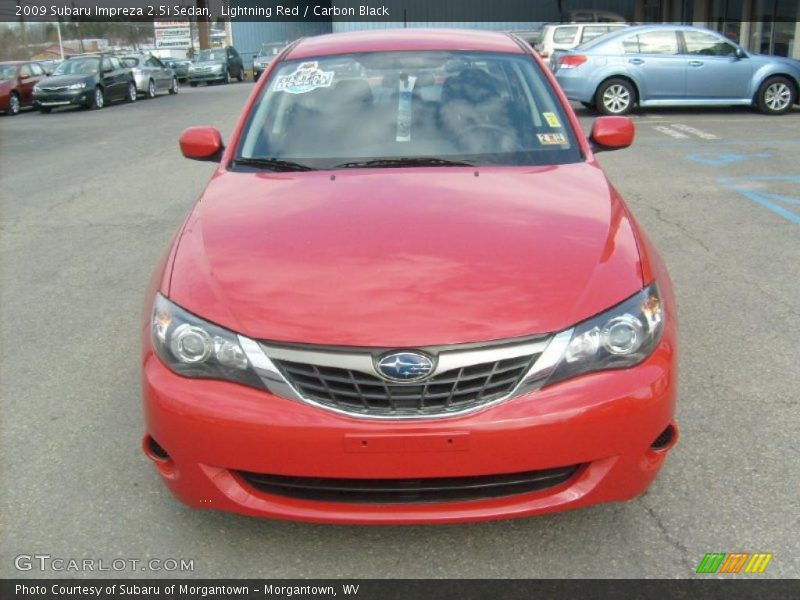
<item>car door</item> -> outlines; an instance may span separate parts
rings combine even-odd
[[[37,77],[33,70],[33,63],[21,65],[18,71],[18,78],[17,91],[22,105],[28,105],[32,103],[33,85],[43,77]]]
[[[685,54],[688,58],[687,65],[687,98],[699,100],[733,100],[746,98],[749,93],[753,70],[752,61],[733,44],[721,36],[709,32],[690,30],[682,30],[681,34],[683,38],[683,46]]]
[[[149,72],[155,83],[158,90],[167,90],[172,82],[168,78],[166,69],[159,60],[152,56],[149,56],[144,63],[145,67]]]
[[[101,62],[101,75],[103,83],[104,93],[107,100],[117,99],[121,96],[119,76],[119,69],[117,69],[112,61],[112,57],[108,56],[104,56]]]
[[[675,29],[659,29],[628,36],[622,41],[627,71],[635,81],[639,89],[640,101],[684,99],[686,91],[686,73],[688,58],[679,52],[679,38]]]

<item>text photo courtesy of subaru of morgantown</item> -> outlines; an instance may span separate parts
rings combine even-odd
[[[800,287],[800,1],[647,0],[448,2],[397,1],[320,3],[204,0],[163,7],[125,0],[114,15],[89,2],[4,2],[0,11],[0,430],[0,521],[0,597],[232,597],[350,595],[406,598],[418,580],[451,579],[455,588],[431,583],[430,597],[532,597],[540,579],[681,579],[674,587],[631,588],[628,593],[745,596],[747,588],[728,580],[759,580],[759,594],[793,595],[800,570],[797,458]],[[614,593],[596,580],[585,597]],[[176,587],[185,579],[203,580],[201,587]]]

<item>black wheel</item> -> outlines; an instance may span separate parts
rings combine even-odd
[[[599,87],[595,96],[595,106],[600,113],[608,115],[622,115],[626,114],[632,110],[636,101],[636,93],[631,83],[627,80],[619,78],[612,78],[603,82]]]
[[[7,115],[14,116],[18,114],[21,106],[19,97],[16,92],[12,92],[9,97],[8,102],[8,106]]]
[[[231,82],[231,77],[230,70],[226,69],[224,78],[223,82],[226,84],[230,84]]]
[[[782,76],[777,76],[769,78],[762,83],[757,93],[756,98],[757,106],[762,113],[769,115],[778,115],[787,113],[797,101],[797,89],[793,82],[787,78]]]
[[[134,81],[129,81],[126,94],[126,100],[129,102],[136,102],[138,95],[136,86]]]
[[[155,98],[156,94],[156,87],[155,83],[152,79],[150,80],[149,80],[146,94],[148,99],[150,99]]]
[[[240,69],[237,76],[237,80],[238,82],[242,82],[245,78],[245,73],[243,69]]]
[[[99,86],[97,86],[94,91],[94,92],[89,100],[88,108],[94,110],[103,108],[105,103],[104,90]]]
[[[192,88],[196,88],[198,84],[198,83],[193,81],[189,83]]]
[[[173,77],[172,84],[169,90],[170,94],[174,95],[179,93],[179,83],[177,77]]]
[[[38,109],[41,114],[49,114],[53,108],[49,107],[40,106]]]

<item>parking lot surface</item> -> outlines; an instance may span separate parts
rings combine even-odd
[[[139,448],[143,425],[139,394],[139,325],[145,286],[156,262],[207,181],[215,165],[182,159],[176,142],[181,131],[190,125],[214,125],[228,138],[253,83],[182,90],[180,94],[92,111],[60,111],[0,118],[0,361],[1,399],[0,577],[56,577],[64,572],[14,569],[14,558],[24,553],[83,559],[193,559],[193,572],[146,571],[67,573],[71,576],[314,577],[691,577],[706,552],[769,552],[775,555],[763,577],[797,577],[800,573],[800,409],[800,342],[800,110],[784,117],[766,117],[747,110],[660,110],[635,115],[638,138],[631,149],[598,155],[608,174],[667,260],[679,298],[681,343],[678,419],[682,437],[650,491],[632,502],[522,520],[445,526],[361,527],[296,524],[187,509],[172,498]],[[582,108],[577,112],[588,131],[594,114]]]

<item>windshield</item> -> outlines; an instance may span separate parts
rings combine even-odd
[[[92,74],[98,72],[100,59],[97,57],[91,57],[87,58],[66,60],[59,65],[54,72],[54,75],[85,74]]]
[[[273,44],[264,44],[261,48],[258,54],[259,57],[270,57],[279,54],[281,50],[285,47],[285,43],[277,43]]]
[[[0,80],[12,79],[16,76],[17,66],[15,65],[0,65]]]
[[[582,158],[566,116],[548,80],[531,57],[517,53],[429,52],[382,52],[324,57],[281,63],[263,90],[248,118],[235,161],[255,167],[257,161],[295,163],[294,167],[321,169],[356,166],[387,166],[451,164],[537,165],[576,162]]]
[[[206,61],[226,61],[226,52],[223,50],[204,50],[199,54],[197,59],[199,62]]]
[[[135,67],[139,65],[140,59],[136,57],[124,57],[120,59],[122,63],[125,67]]]

